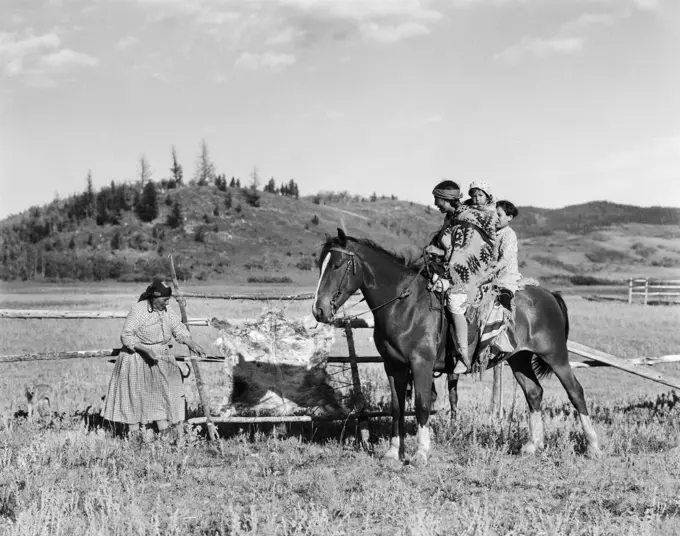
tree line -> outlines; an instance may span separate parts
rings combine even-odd
[[[231,207],[231,189],[240,189],[247,204],[253,207],[260,207],[259,175],[255,167],[249,185],[242,185],[240,178],[232,177],[228,182],[225,174],[217,174],[206,144],[203,140],[197,160],[193,178],[185,185],[183,166],[178,161],[176,148],[172,146],[170,175],[156,182],[145,155],[138,162],[138,181],[119,183],[114,181],[96,191],[93,185],[92,173],[88,170],[84,191],[62,199],[57,198],[45,207],[32,207],[23,215],[0,228],[0,279],[31,279],[38,276],[83,279],[97,279],[118,278],[120,274],[137,268],[119,259],[113,259],[104,254],[78,251],[73,237],[66,245],[59,237],[59,232],[79,230],[83,223],[91,222],[99,226],[119,226],[129,213],[142,223],[156,222],[159,217],[162,196],[172,190],[199,187],[214,184],[218,190],[226,193],[224,202],[227,209]],[[180,195],[174,195],[174,201],[167,195],[165,201],[170,207],[164,222],[159,222],[175,229],[183,226],[184,218]],[[293,178],[277,187],[273,176],[261,191],[298,198],[300,189]],[[120,249],[121,232],[117,232],[108,247],[112,251]],[[90,233],[85,245],[92,246],[93,237]],[[239,204],[235,212],[241,212]]]

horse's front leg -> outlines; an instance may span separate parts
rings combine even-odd
[[[415,397],[415,414],[418,428],[417,435],[417,441],[418,445],[416,453],[412,461],[413,465],[426,465],[428,461],[431,448],[430,428],[428,422],[431,409],[431,387],[433,367],[433,362],[428,362],[416,361],[412,366]]]
[[[447,384],[449,395],[450,413],[450,417],[451,421],[455,421],[457,414],[457,406],[458,398],[457,389],[459,378],[458,374],[449,373],[447,376]]]
[[[404,366],[394,366],[385,361],[385,369],[388,376],[391,394],[392,425],[390,446],[383,458],[389,460],[400,460],[404,458],[405,446],[405,412],[406,390],[408,379],[408,369]]]

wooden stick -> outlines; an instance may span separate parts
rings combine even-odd
[[[120,349],[114,348],[112,349],[90,350],[60,352],[38,353],[32,353],[9,355],[4,355],[0,356],[0,362],[22,362],[46,360],[78,359],[81,358],[94,358],[116,356],[120,354]]]
[[[361,411],[365,405],[361,388],[360,378],[357,363],[358,363],[353,336],[352,328],[349,322],[344,327],[348,348],[353,390],[353,397],[356,411]]]
[[[183,292],[180,297],[188,297],[210,299],[242,300],[271,301],[305,300],[313,299],[315,294],[303,294],[281,295],[259,294],[247,294],[225,293],[212,293],[190,292]]]
[[[202,379],[197,359],[193,352],[190,348],[191,361],[192,367],[195,375],[200,404],[207,423],[209,440],[213,440],[217,439],[217,432],[211,419],[209,401]],[[170,253],[168,256],[171,270],[173,285],[177,294],[176,299],[180,309],[182,322],[187,326],[188,331],[187,318],[184,300],[180,296],[180,290],[172,256]]]
[[[51,310],[24,310],[0,309],[0,318],[33,319],[112,319],[127,318],[128,312],[112,311],[73,311]],[[187,321],[188,325],[197,326],[209,326],[209,318],[192,318]]]
[[[680,379],[670,376],[642,369],[626,360],[572,341],[567,341],[568,351],[588,358],[648,379],[680,390]]]
[[[255,424],[260,423],[308,422],[327,421],[341,421],[357,419],[380,418],[385,418],[393,416],[391,412],[362,412],[339,416],[312,416],[308,415],[286,416],[255,416],[249,417],[245,416],[241,417],[237,416],[227,417],[223,418],[217,417],[213,419],[213,423]],[[205,418],[201,417],[191,418],[186,421],[191,424],[205,424]],[[404,414],[410,417],[415,415],[415,412],[409,411]],[[436,414],[436,411],[431,411],[431,414]]]

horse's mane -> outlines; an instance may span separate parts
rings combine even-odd
[[[394,252],[385,248],[374,241],[366,238],[358,238],[347,236],[347,241],[354,242],[368,247],[380,253],[401,265],[409,269],[418,270],[422,263],[422,256],[414,259],[410,256]],[[329,249],[335,246],[343,247],[339,237],[333,237],[327,236],[325,243],[323,245],[319,258],[319,262],[324,258]]]

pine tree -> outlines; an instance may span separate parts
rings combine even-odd
[[[140,184],[142,189],[144,189],[145,184],[151,180],[151,176],[152,174],[150,166],[145,156],[146,155],[141,155],[139,163],[139,170]]]
[[[179,200],[175,200],[170,213],[168,214],[166,222],[169,226],[175,229],[181,227],[183,220],[182,209]]]
[[[214,179],[215,174],[214,165],[210,159],[207,145],[205,140],[202,140],[200,153],[197,159],[197,166],[195,176],[198,186],[202,186],[206,185]]]
[[[250,185],[251,189],[256,190],[259,188],[260,184],[259,174],[257,166],[254,166],[252,171],[251,174],[251,183]]]
[[[172,156],[173,164],[170,170],[172,174],[172,177],[175,182],[176,187],[180,187],[182,184],[183,175],[183,171],[182,166],[178,163],[176,150],[174,144],[172,147]]]
[[[264,189],[265,192],[274,193],[276,193],[276,186],[274,178],[272,176],[268,182]]]
[[[92,218],[95,214],[96,208],[95,201],[96,203],[96,198],[93,186],[92,175],[91,170],[88,170],[86,182],[87,182],[84,202],[86,215],[88,218]]]
[[[153,181],[149,181],[145,186],[139,201],[136,206],[136,213],[140,220],[144,222],[150,222],[157,218],[159,210],[158,207],[158,201],[156,188]]]

